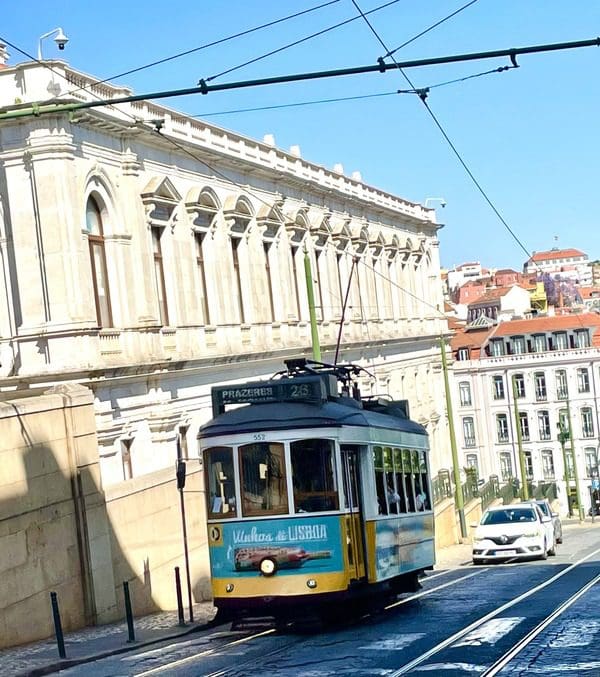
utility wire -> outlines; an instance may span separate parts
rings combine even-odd
[[[492,74],[501,73],[516,68],[512,66],[504,66],[494,69],[451,80],[430,85],[417,89],[398,90],[386,92],[352,96],[296,102],[266,106],[227,110],[223,111],[201,113],[189,115],[173,116],[173,119],[184,119],[188,117],[197,118],[204,118],[222,115],[264,111],[267,110],[282,109],[322,104],[342,102],[389,96],[397,94],[414,94],[421,95],[432,89],[441,87],[466,81],[470,79]]]
[[[433,121],[465,171],[484,199],[513,238],[528,258],[531,258],[531,254],[519,237],[502,215],[473,173],[463,158],[438,119],[426,101],[426,94],[419,97]],[[409,77],[399,65],[376,30],[369,21],[355,0],[351,0],[357,10],[363,18],[378,41],[385,51],[386,55],[390,55],[392,60],[406,81],[413,90],[417,89]],[[513,65],[516,65],[514,58]]]
[[[479,0],[471,0],[471,1],[459,8],[455,11],[440,20],[419,33],[405,42],[403,43],[393,50],[386,53],[385,57],[391,57],[396,52],[405,47],[453,17],[478,1]]]
[[[273,55],[317,37],[350,23],[355,21],[361,17],[355,16],[314,33],[275,49],[209,77],[203,79],[204,82],[209,82],[218,78],[224,75],[235,71]],[[392,0],[366,12],[366,14],[371,14],[399,2],[401,0]]]
[[[188,55],[232,40],[287,21],[334,4],[341,0],[329,0],[329,1],[278,19],[247,29],[217,40],[178,53],[146,64],[117,74],[101,80],[93,85],[98,85],[171,61]],[[85,86],[70,91],[69,95],[83,90],[88,90]]]

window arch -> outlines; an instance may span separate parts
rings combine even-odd
[[[99,327],[113,327],[113,321],[106,261],[104,235],[103,210],[97,197],[89,195],[86,205],[86,228],[88,239],[96,313],[97,322]]]

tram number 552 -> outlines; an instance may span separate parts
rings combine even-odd
[[[266,434],[262,433],[257,433],[253,434],[253,440],[256,441],[264,441],[266,438]]]

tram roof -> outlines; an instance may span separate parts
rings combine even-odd
[[[395,431],[423,435],[427,434],[425,428],[412,420],[389,414],[384,414],[354,406],[333,401],[328,401],[321,404],[314,404],[302,402],[284,402],[252,404],[227,411],[200,427],[200,436],[209,437],[224,435],[242,434],[255,431],[352,426],[390,429]]]

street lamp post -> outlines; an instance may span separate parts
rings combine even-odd
[[[570,435],[563,422],[559,421],[557,425],[559,430],[558,435],[558,440],[561,446],[563,458],[565,487],[567,497],[568,511],[568,516],[572,518],[572,509],[570,497],[569,474],[565,443],[569,439]]]
[[[566,402],[567,408],[567,418],[573,467],[574,478],[575,478],[576,495],[578,506],[579,520],[583,521],[585,518],[581,497],[580,486],[576,455],[573,437],[573,432],[569,397],[567,392],[567,398]]]
[[[512,381],[513,401],[516,433],[518,448],[520,470],[522,483],[521,496],[523,501],[527,501],[529,498],[529,489],[526,470],[525,458],[523,449],[521,425],[520,414],[518,406],[518,391],[516,381],[516,375],[512,374]]]

